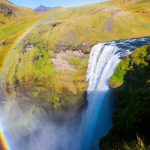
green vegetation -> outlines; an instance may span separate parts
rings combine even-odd
[[[77,57],[72,57],[69,59],[69,63],[74,66],[74,67],[78,69],[82,69],[86,67],[87,65],[87,63],[88,57],[85,62],[85,59],[84,61],[81,59]]]
[[[131,144],[133,145],[128,145],[126,142],[123,147],[125,150],[147,150],[149,149],[145,147],[143,140],[139,137],[137,135],[137,141],[135,141]]]
[[[25,8],[20,8],[16,6],[8,1],[4,0],[0,0],[0,7],[1,11],[0,16],[0,72],[2,68],[2,67],[11,48],[14,43],[21,34],[35,22],[36,18],[37,18],[35,13],[33,10]],[[33,18],[33,20],[29,17],[29,13]]]
[[[5,3],[2,7],[3,11],[0,15],[0,24],[2,24],[0,31],[0,69],[3,70],[3,90],[10,95],[14,95],[17,99],[21,93],[26,101],[31,101],[47,109],[58,109],[56,110],[65,109],[63,110],[71,109],[77,106],[81,106],[84,102],[83,94],[86,90],[87,85],[85,79],[88,57],[91,47],[95,44],[99,42],[145,36],[150,35],[149,10],[150,3],[146,2],[138,3],[127,3],[125,6],[123,2],[112,1],[79,7],[65,8],[60,8],[51,11],[46,14],[42,15],[36,13],[32,10],[27,8],[18,7],[6,0],[0,0],[1,3]],[[74,56],[73,51],[81,52],[78,56]],[[125,74],[123,71],[120,77],[120,78]],[[66,52],[71,51],[71,56]],[[12,10],[10,14],[7,8]],[[79,56],[83,53],[84,56]]]
[[[118,150],[121,149],[144,150],[148,150],[148,144],[150,140],[150,129],[149,131],[150,122],[149,118],[150,114],[150,75],[150,46],[146,46],[137,49],[130,55],[124,58],[124,60],[120,63],[110,81],[111,86],[114,87],[115,92],[116,100],[118,106],[113,119],[114,125],[108,136],[107,136],[102,140],[101,147],[105,150],[110,150],[114,149]],[[137,145],[134,149],[134,139],[135,141],[137,135],[143,139],[144,139],[145,147],[141,148],[137,148]],[[126,143],[127,144],[123,147],[124,143]]]
[[[118,150],[149,150],[149,146],[147,145],[145,145],[144,140],[137,136],[134,141],[133,139],[129,141],[128,142],[127,144],[124,140],[124,142],[120,142],[120,140],[118,140],[115,138],[116,141],[114,142],[113,140],[114,145],[110,148],[110,144],[109,146],[110,141],[108,141],[108,143],[104,143],[106,144],[102,146],[104,146],[103,149],[106,150],[104,149],[109,150],[115,150],[113,149]],[[101,142],[106,142],[106,140],[107,140],[109,139],[105,139]],[[111,138],[110,140],[112,140]]]
[[[129,6],[119,5],[115,5],[110,2],[106,2],[108,3],[103,3],[84,6],[82,7],[66,8],[58,10],[59,14],[50,21],[49,25],[51,25],[51,30],[49,30],[49,34],[52,36],[48,40],[49,43],[52,43],[51,46],[52,49],[56,49],[60,46],[62,47],[63,46],[67,47],[72,46],[77,46],[75,45],[81,46],[85,44],[85,43],[90,47],[94,44],[98,42],[128,38],[145,36],[150,34],[150,29],[149,18],[147,17],[147,13],[141,17],[141,13],[137,14],[133,11],[134,12],[130,12],[135,9],[138,9],[139,5],[133,8],[130,8]],[[147,4],[142,6],[139,10],[147,8],[150,6],[150,3]],[[46,26],[47,25],[43,26],[43,30],[46,31]]]
[[[41,20],[42,20],[48,16],[49,15],[53,14],[54,11],[51,12],[46,14],[39,14],[31,9],[22,7],[15,6],[14,4],[6,0],[0,0],[0,10],[1,8],[0,17],[0,74],[2,70],[5,62],[10,52],[15,44],[17,44],[17,41],[21,38],[25,32],[28,32],[30,28],[31,28]],[[10,11],[11,13],[8,12]]]
[[[52,58],[57,55],[55,52],[49,49],[51,43],[48,43],[47,40],[49,37],[49,32],[45,32],[45,35],[39,36],[42,27],[38,25],[38,27],[26,36],[19,45],[15,47],[15,51],[12,53],[14,54],[10,56],[10,60],[7,66],[3,84],[4,89],[7,93],[11,95],[15,95],[17,100],[22,93],[22,98],[24,101],[30,101],[41,107],[48,110],[52,109],[57,110],[65,110],[76,109],[74,108],[79,107],[84,104],[84,99],[83,94],[86,89],[86,84],[85,79],[87,63],[87,57],[85,62],[80,61],[75,71],[69,70],[65,71],[57,69],[52,62]],[[78,58],[75,59],[79,60]]]

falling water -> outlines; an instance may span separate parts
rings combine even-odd
[[[116,41],[111,42],[103,43],[96,45],[92,48],[89,63],[87,77],[89,84],[87,95],[87,99],[88,103],[86,110],[82,114],[81,118],[81,122],[76,119],[81,117],[75,115],[74,119],[66,122],[62,124],[57,124],[51,120],[47,121],[42,114],[42,120],[40,116],[31,116],[30,112],[22,112],[18,106],[13,101],[7,105],[3,107],[5,113],[13,107],[14,112],[2,114],[3,111],[0,111],[0,122],[7,138],[9,144],[12,150],[39,150],[41,149],[46,150],[97,150],[99,141],[109,130],[112,126],[112,115],[114,108],[113,96],[111,88],[109,86],[109,80],[113,73],[116,67],[123,57],[129,54],[138,47],[145,45],[150,44],[150,37],[145,37],[145,38]],[[0,105],[2,106],[3,101],[1,98],[2,96],[0,95]],[[27,123],[32,119],[32,125]]]
[[[87,79],[89,82],[88,90],[87,94],[88,106],[82,117],[81,134],[81,144],[80,149],[83,150],[97,150],[99,141],[102,137],[106,135],[109,130],[112,126],[112,115],[114,108],[114,106],[112,90],[109,85],[109,80],[118,64],[124,56],[129,55],[134,50],[138,47],[150,44],[150,37],[147,37],[143,38],[126,40],[114,41],[105,43],[101,43],[97,45],[94,46],[91,51],[88,68]]]

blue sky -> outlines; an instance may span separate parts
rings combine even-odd
[[[43,5],[52,7],[57,6],[67,6],[65,7],[71,6],[75,6],[87,4],[99,2],[106,1],[104,0],[9,0],[12,2],[18,5],[23,6],[35,8],[40,5],[42,4]]]

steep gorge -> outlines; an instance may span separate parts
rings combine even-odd
[[[13,48],[6,62],[1,78],[3,95],[6,97],[1,101],[2,110],[7,113],[2,114],[1,121],[9,141],[10,145],[18,150],[20,146],[25,145],[21,150],[27,149],[32,150],[37,149],[41,146],[46,150],[51,146],[54,150],[67,149],[71,147],[76,150],[81,149],[91,150],[92,149],[98,149],[99,140],[105,135],[112,126],[112,112],[114,107],[112,99],[112,91],[109,86],[109,79],[118,63],[124,58],[124,56],[129,54],[138,47],[149,44],[149,37],[124,40],[118,40],[130,38],[146,36],[150,34],[149,13],[148,7],[150,4],[141,0],[142,6],[137,3],[126,3],[125,7],[122,3],[105,2],[107,3],[89,5],[81,7],[71,8],[62,8],[52,11],[37,24],[24,36],[19,41]],[[89,87],[87,92],[86,72],[88,64],[89,54],[91,51],[89,65],[88,75]],[[111,42],[105,42],[97,45],[91,50],[91,46],[104,41],[113,41]],[[1,40],[7,32],[4,30],[2,33]],[[116,88],[121,84],[115,83]],[[3,48],[6,47],[1,45],[3,55]],[[125,22],[128,17],[128,23]],[[52,134],[47,135],[48,132]],[[88,101],[84,98],[87,97]]]
[[[114,109],[114,104],[113,99],[112,90],[109,86],[109,80],[119,62],[127,55],[129,55],[136,48],[150,43],[150,37],[146,37],[144,38],[115,41],[104,43],[99,44],[93,47],[90,55],[88,71],[87,79],[89,80],[89,87],[87,93],[87,98],[88,102],[86,107],[81,111],[77,114],[71,115],[73,117],[64,119],[60,118],[53,120],[53,118],[49,120],[42,107],[38,107],[34,105],[21,105],[18,103],[19,101],[8,101],[4,104],[3,109],[7,111],[3,113],[5,117],[2,122],[5,127],[5,131],[10,139],[14,135],[17,137],[12,141],[10,140],[11,146],[18,149],[18,147],[25,143],[27,149],[34,149],[34,147],[38,147],[43,144],[37,141],[37,139],[42,141],[47,144],[43,146],[45,150],[49,149],[49,147],[53,147],[53,149],[70,149],[71,145],[73,150],[81,150],[85,149],[89,150],[98,149],[99,138],[100,139],[107,134],[109,130],[112,126],[112,113]],[[55,140],[48,143],[48,139],[53,137]],[[10,111],[14,113],[11,119],[9,115]],[[50,133],[47,139],[45,139],[46,133]],[[60,141],[61,136],[65,136],[64,139]],[[18,119],[16,123],[14,123],[14,119]],[[15,134],[10,130],[16,130]],[[56,135],[51,131],[54,131],[58,134]],[[32,129],[28,131],[28,126]],[[36,139],[35,137],[36,133],[38,135]],[[41,129],[44,124],[45,127]],[[37,127],[37,122],[39,124]],[[33,148],[33,143],[35,144]],[[28,138],[29,144],[27,141]],[[149,56],[147,59],[149,60]],[[22,123],[22,119],[24,120]],[[9,124],[6,126],[5,124]],[[18,131],[22,129],[22,131]],[[57,144],[60,143],[60,145]]]

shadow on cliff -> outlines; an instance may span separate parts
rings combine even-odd
[[[137,66],[137,64],[131,64],[133,65],[133,69],[129,70],[127,70],[123,80],[124,81],[122,85],[114,89],[117,105],[118,105],[116,111],[114,112],[113,119],[113,127],[112,129],[106,137],[101,141],[100,146],[102,150],[111,150],[115,148],[117,149],[121,147],[124,149],[123,146],[125,142],[130,143],[135,142],[137,136],[141,137],[144,141],[145,143],[149,143],[150,141],[150,110],[150,62],[149,58],[145,58],[147,65],[141,63],[143,63],[144,62],[140,62]]]

